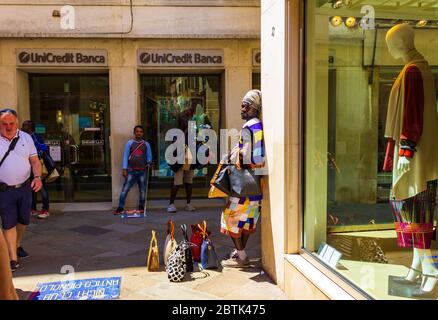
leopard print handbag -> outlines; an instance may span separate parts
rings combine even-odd
[[[192,244],[184,240],[175,248],[175,249],[172,253],[169,258],[166,266],[166,270],[168,277],[169,281],[174,282],[182,282],[186,273],[186,257],[185,253],[187,249],[191,248]]]

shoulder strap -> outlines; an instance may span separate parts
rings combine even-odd
[[[142,140],[141,144],[140,142],[139,144],[130,154],[128,158],[129,160],[131,159],[133,154],[145,144],[144,142],[146,141]]]
[[[0,162],[0,166],[2,165],[10,153],[12,151],[13,151],[19,139],[19,136],[15,137],[14,138],[10,144],[8,149],[6,153],[3,157],[1,161]]]

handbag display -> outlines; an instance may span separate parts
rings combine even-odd
[[[147,262],[147,267],[148,271],[159,271],[160,267],[159,256],[159,254],[155,231],[152,231],[152,238],[151,238],[149,250]]]
[[[192,234],[191,235],[190,242],[194,245],[191,249],[192,253],[193,261],[197,262],[201,262],[201,247],[203,242],[203,238],[201,229],[196,225],[191,225]],[[202,221],[205,227],[206,229],[206,221]],[[208,229],[206,233],[209,233]]]
[[[185,251],[186,269],[187,272],[193,272],[194,269],[193,262],[192,252],[190,248],[187,248]],[[182,227],[181,228],[183,233],[183,237],[186,242],[189,242],[186,223],[180,226]]]
[[[174,237],[174,224],[172,220],[168,220],[167,225],[167,235],[164,246],[163,254],[164,260],[164,265],[167,265],[167,262],[170,256],[177,246],[177,243]]]
[[[201,233],[203,237],[203,242],[201,248],[201,265],[203,269],[217,269],[219,265],[217,255],[209,234],[207,233],[206,224],[204,220],[204,225],[203,227],[198,224],[198,228],[202,229],[201,230]]]

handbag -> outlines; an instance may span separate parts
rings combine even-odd
[[[260,181],[261,175],[256,175],[254,170],[250,169],[244,168],[239,169],[236,165],[229,165],[229,179],[232,192],[232,195],[238,197],[246,197],[260,195],[261,193]]]
[[[190,248],[192,244],[184,240],[175,248],[175,249],[170,256],[168,262],[166,266],[166,271],[170,282],[181,282],[184,278],[187,269],[186,264],[185,252]]]
[[[203,238],[201,230],[198,226],[200,225],[191,225],[192,234],[191,235],[190,241],[194,246],[191,247],[193,261],[197,262],[201,262],[201,247],[203,242]],[[202,221],[205,227],[206,229],[206,221]],[[208,229],[206,233],[209,233]]]
[[[217,171],[217,175],[212,184],[210,184],[222,192],[227,195],[232,195],[232,193],[230,181],[229,176],[229,171],[228,167],[232,165],[219,164],[218,167]]]
[[[148,255],[147,266],[148,271],[159,271],[160,267],[159,256],[159,254],[155,231],[152,231],[152,237],[150,243],[149,251]]]
[[[221,161],[218,165],[218,166],[210,182],[210,189],[208,194],[208,198],[223,198],[228,196],[228,194],[222,191],[217,187],[214,184],[219,174],[219,173],[223,167],[223,161]]]
[[[53,182],[54,181],[58,178],[60,177],[60,175],[56,168],[52,170],[47,176],[44,180],[44,182],[49,183]]]
[[[262,194],[260,183],[261,176],[256,174],[255,170],[246,167],[241,166],[240,157],[239,155],[236,165],[228,165],[228,176],[233,197],[246,197],[260,195]]]
[[[167,265],[167,262],[170,256],[177,246],[177,243],[174,237],[174,224],[172,220],[168,220],[167,225],[167,235],[164,246],[164,251],[163,249],[164,255],[164,265]]]
[[[48,174],[47,167],[46,167],[44,162],[42,158],[40,158],[41,166],[41,178],[44,179],[45,179],[45,178]]]
[[[200,227],[203,238],[203,242],[201,248],[201,265],[203,269],[217,269],[219,264],[218,265],[218,260],[217,255],[209,234],[207,233],[206,224],[204,220],[204,227],[201,227],[198,223],[198,227],[199,229]]]
[[[193,272],[194,269],[193,262],[192,252],[190,248],[187,248],[185,251],[186,269],[187,272]],[[186,242],[189,242],[187,231],[187,227],[186,224],[182,224],[181,227],[183,233],[183,237]]]
[[[47,171],[46,175],[42,174],[43,181],[46,183],[50,183],[56,180],[60,175],[57,169],[56,170],[56,166],[55,162],[48,152],[42,151],[41,154],[40,152],[41,156],[42,169]]]

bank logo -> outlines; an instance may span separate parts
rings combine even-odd
[[[146,64],[150,62],[151,60],[151,55],[148,53],[142,53],[140,56],[140,61],[144,64]]]
[[[255,62],[259,64],[261,63],[261,52],[257,52],[259,53],[256,53],[255,58]]]
[[[30,60],[30,54],[27,52],[21,52],[19,55],[19,59],[20,63],[28,63]]]

